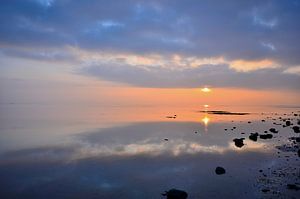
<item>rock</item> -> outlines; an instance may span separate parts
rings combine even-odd
[[[225,169],[222,167],[216,167],[215,172],[217,175],[221,175],[226,173]]]
[[[251,136],[250,134],[249,139],[253,141],[257,141],[258,135],[260,135],[256,132],[257,133],[251,133]]]
[[[168,141],[168,138],[163,139],[166,141]]]
[[[273,133],[278,133],[278,131],[274,128],[270,128],[269,131]]]
[[[297,153],[298,153],[298,157],[300,157],[300,148]]]
[[[271,191],[268,189],[262,189],[261,191],[265,193]]]
[[[263,134],[259,135],[260,139],[270,139],[274,136],[271,134]]]
[[[291,125],[291,121],[286,121],[286,126],[290,126]]]
[[[292,129],[293,129],[295,133],[300,133],[300,129],[299,126],[293,126]]]
[[[170,189],[172,190],[167,191],[161,195],[168,197],[166,198],[168,199],[186,199],[188,196],[187,192],[180,190],[174,189]]]
[[[297,190],[300,190],[300,187],[295,184],[287,184],[287,189],[299,191]]]
[[[263,122],[265,122],[265,120],[260,120]]]
[[[235,146],[240,148],[244,146],[243,140],[246,138],[236,138],[233,140],[235,144]]]

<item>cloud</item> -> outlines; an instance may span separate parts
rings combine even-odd
[[[273,77],[278,80],[292,78],[283,84],[289,89],[288,81],[295,83],[290,73],[281,73],[291,67],[300,65],[300,42],[298,38],[300,33],[300,22],[294,19],[300,18],[299,5],[293,2],[281,1],[258,1],[241,2],[236,0],[224,1],[184,1],[176,0],[171,2],[161,1],[116,1],[112,2],[91,0],[88,4],[84,1],[25,0],[3,0],[0,10],[0,45],[3,53],[8,56],[12,56],[49,61],[57,59],[72,63],[76,60],[79,64],[88,65],[84,73],[101,78],[141,85],[158,86],[158,83],[150,84],[146,82],[167,82],[162,85],[176,85],[168,79],[175,79],[184,84],[179,87],[196,85],[190,81],[201,82],[207,79],[201,72],[204,65],[211,66],[220,65],[220,67],[204,67],[210,77],[224,83],[216,86],[230,85],[234,82],[241,83],[243,78],[247,81],[251,76],[253,83],[262,76]],[[144,80],[134,82],[126,77],[115,78],[120,76],[117,71],[121,71],[132,78],[133,74],[146,75],[136,78]],[[252,73],[248,74],[237,73],[237,71]],[[119,61],[111,61],[118,56]],[[193,80],[186,78],[187,73]],[[181,81],[187,79],[187,83]],[[275,85],[281,85],[280,81]]]
[[[230,67],[238,71],[245,72],[247,72],[262,69],[273,68],[277,68],[279,67],[278,64],[271,60],[265,59],[264,60],[252,61],[239,60],[235,60],[231,62],[230,63]]]
[[[275,51],[276,49],[276,47],[271,43],[267,43],[263,42],[260,44],[264,47],[267,47],[265,48],[272,50],[270,51]]]
[[[284,88],[295,89],[299,89],[299,77],[287,74],[283,74],[278,70],[274,70],[262,69],[258,71],[249,73],[241,73],[229,68],[229,65],[203,65],[193,68],[177,69],[173,69],[154,66],[144,67],[146,66],[135,66],[123,64],[110,64],[93,65],[89,65],[82,68],[78,73],[96,77],[105,80],[126,83],[137,86],[148,87],[198,87],[204,85],[210,85],[216,87],[237,87],[261,89],[280,89]]]
[[[285,70],[284,73],[291,74],[299,75],[300,77],[300,66],[294,66],[296,67],[291,67]]]

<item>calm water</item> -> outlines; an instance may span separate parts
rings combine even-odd
[[[0,124],[0,198],[7,198],[159,198],[164,198],[160,193],[173,188],[184,190],[189,194],[188,198],[296,198],[300,191],[286,189],[287,184],[299,183],[300,166],[295,144],[290,148],[285,147],[294,144],[288,138],[298,136],[291,128],[273,124],[273,122],[283,124],[279,117],[288,118],[295,126],[299,117],[299,107],[255,107],[251,106],[239,107],[230,106],[168,107],[149,106],[133,107],[105,107],[95,104],[89,105],[5,104],[1,104]],[[256,132],[262,134],[273,127],[280,131],[273,135],[273,139],[259,139],[255,142],[248,139],[249,134]],[[201,112],[205,110],[223,110],[233,112],[246,112],[250,115],[218,115]],[[234,145],[233,138],[245,138],[243,147],[239,148]],[[216,175],[215,170],[217,166],[225,167],[226,171],[225,175]],[[173,115],[177,118],[167,118]]]

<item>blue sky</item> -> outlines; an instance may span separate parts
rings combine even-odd
[[[244,1],[236,0],[220,1],[208,0],[199,1],[193,0],[183,1],[179,0],[165,1],[141,1],[130,0],[126,1],[76,0],[2,0],[0,8],[0,51],[2,78],[13,78],[3,73],[13,70],[24,76],[29,73],[39,75],[38,70],[22,65],[29,65],[33,62],[41,64],[40,70],[51,73],[55,69],[55,74],[70,73],[102,80],[127,84],[139,87],[187,88],[208,85],[215,87],[234,87],[260,89],[292,89],[299,90],[300,84],[300,44],[299,40],[300,30],[300,2],[296,0],[284,1]]]

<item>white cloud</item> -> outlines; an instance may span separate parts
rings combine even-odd
[[[234,60],[229,63],[230,67],[230,68],[234,69],[239,72],[248,72],[263,69],[272,69],[280,67],[281,66],[277,63],[271,60],[267,59],[263,59],[263,60],[252,61],[242,60]]]
[[[266,48],[272,51],[276,51],[276,47],[271,43],[263,42],[261,42],[261,45]]]
[[[291,67],[285,70],[283,73],[291,74],[295,74],[300,76],[300,66],[293,66],[295,67]]]
[[[254,14],[253,21],[254,25],[257,25],[269,28],[273,28],[277,26],[278,24],[278,20],[275,18],[270,19],[266,19],[256,14]]]

